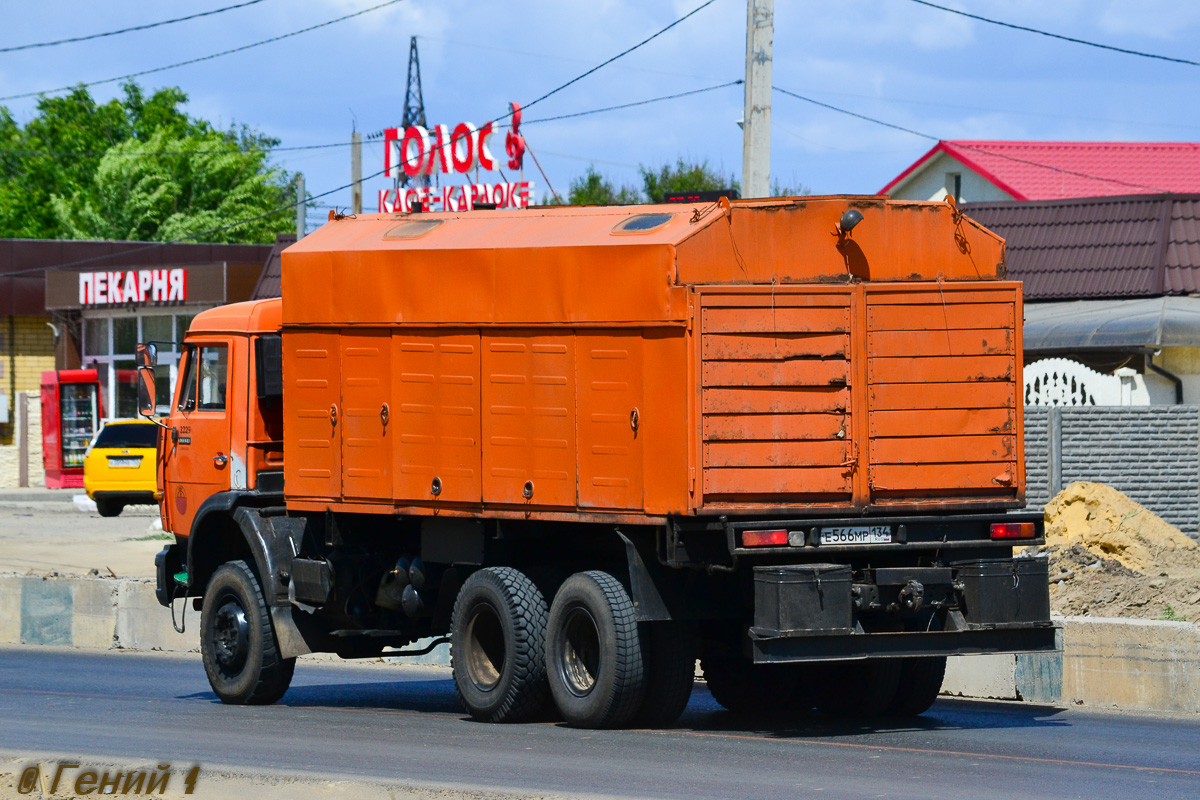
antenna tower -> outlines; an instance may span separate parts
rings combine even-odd
[[[408,65],[406,95],[401,128],[401,132],[411,126],[417,125],[427,129],[427,124],[421,84],[417,37],[413,35],[410,40],[410,49]],[[399,181],[399,185],[406,185],[410,182],[418,186],[430,186],[430,180],[428,175],[423,175],[411,178],[402,172]]]

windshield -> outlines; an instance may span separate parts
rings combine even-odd
[[[150,424],[122,424],[120,425],[106,425],[98,435],[93,447],[114,448],[155,448],[157,444],[157,426]]]

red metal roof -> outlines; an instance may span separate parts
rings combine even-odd
[[[960,140],[940,142],[881,190],[880,194],[887,194],[939,153],[946,153],[1018,200],[1035,200],[1122,195],[1137,193],[1200,193],[1200,143],[1172,142],[1040,142]]]
[[[968,216],[1007,240],[1007,277],[1023,281],[1027,300],[1071,300],[1191,294],[1200,291],[1200,194],[1186,195],[1133,195],[1025,202],[970,203],[962,205]]]

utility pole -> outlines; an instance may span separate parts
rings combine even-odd
[[[362,171],[361,167],[362,149],[362,140],[360,132],[354,131],[352,135],[351,168],[352,192],[352,213],[357,215],[362,213]]]
[[[302,173],[297,173],[296,180],[296,232],[297,240],[301,239],[305,236],[306,230],[306,197],[305,181]]]
[[[747,26],[743,129],[743,165],[741,195],[747,198],[767,197],[770,193],[770,144],[774,0],[747,0]]]

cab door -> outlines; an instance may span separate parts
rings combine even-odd
[[[169,512],[172,532],[188,536],[197,510],[209,496],[230,489],[234,455],[231,448],[230,399],[233,394],[230,366],[234,342],[227,339],[191,340],[185,350],[173,411],[169,423],[177,432],[164,436],[164,498]]]

